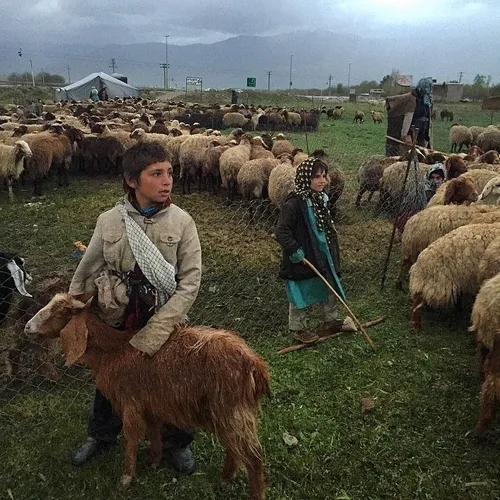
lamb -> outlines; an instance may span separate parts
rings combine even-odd
[[[178,327],[154,357],[145,357],[130,345],[129,341],[133,334],[113,329],[90,312],[90,300],[86,305],[67,294],[58,294],[26,324],[25,330],[28,335],[41,335],[51,338],[61,336],[68,366],[80,362],[89,367],[95,376],[97,387],[109,400],[122,421],[125,440],[125,466],[121,481],[122,486],[129,486],[135,474],[138,446],[147,433],[151,445],[149,454],[152,467],[157,468],[162,456],[161,429],[164,421],[179,428],[201,427],[211,432],[222,442],[226,450],[223,472],[224,480],[231,480],[234,476],[241,461],[247,468],[252,499],[264,500],[265,494],[264,474],[260,442],[257,433],[257,414],[261,397],[270,394],[270,377],[267,364],[234,332],[203,327]],[[148,380],[148,391],[144,390],[143,380]]]
[[[368,202],[370,201],[374,193],[380,189],[380,183],[384,170],[390,165],[398,161],[399,157],[387,157],[380,155],[373,155],[362,163],[358,171],[358,175],[359,189],[355,203],[356,207],[360,206],[362,197],[365,192],[369,192]]]
[[[276,140],[274,142],[271,150],[274,156],[277,157],[284,153],[292,154],[295,148],[285,137],[284,135],[280,133],[276,136]]]
[[[356,110],[353,122],[359,123],[363,123],[364,121],[365,116],[363,111]]]
[[[222,122],[224,128],[230,128],[239,127],[244,129],[250,121],[250,119],[244,117],[241,113],[237,112],[227,112],[223,117]]]
[[[222,184],[228,191],[228,198],[233,201],[237,193],[237,176],[239,171],[245,162],[250,160],[252,136],[244,134],[241,139],[239,144],[223,152],[219,160],[220,168],[220,173]]]
[[[435,308],[449,307],[455,305],[461,295],[469,295],[474,296],[478,292],[480,285],[478,273],[481,260],[487,248],[495,239],[500,238],[500,223],[493,224],[474,224],[460,227],[441,237],[420,253],[415,263],[410,270],[410,291],[412,299],[412,323],[417,329],[421,329],[421,320],[422,308],[426,305]]]
[[[445,200],[445,194],[448,187],[453,180],[456,186],[458,182],[461,183],[464,179],[468,179],[474,183],[474,189],[476,193],[480,193],[484,188],[487,182],[498,175],[494,172],[483,169],[478,169],[469,171],[450,181],[443,183],[437,190],[433,197],[428,201],[427,207],[444,204]],[[470,202],[475,197],[469,187],[467,191],[471,194]],[[447,201],[451,201],[449,196]]]
[[[374,123],[382,123],[384,118],[384,114],[381,112],[377,112],[373,110],[371,112],[372,119]]]
[[[491,204],[498,205],[500,198],[500,176],[491,179],[485,186],[480,195],[478,199],[478,203],[483,204]]]
[[[24,169],[24,159],[32,156],[32,152],[26,141],[16,141],[15,146],[0,144],[0,176],[5,178],[8,188],[8,194],[11,201],[15,199],[12,187],[12,180],[18,180]]]
[[[484,151],[495,150],[500,152],[500,131],[497,127],[490,125],[478,136],[477,141],[477,145]]]
[[[310,156],[306,153],[300,148],[296,148],[292,153],[293,162],[293,166],[296,167],[301,163],[308,158]]]
[[[468,148],[472,145],[473,139],[471,131],[466,126],[460,125],[453,125],[450,129],[449,135],[451,147],[451,152],[455,152],[460,153],[464,146]]]
[[[403,282],[411,266],[417,259],[420,253],[433,242],[456,228],[473,223],[487,223],[500,222],[500,211],[495,207],[476,205],[438,205],[425,209],[411,217],[406,224],[402,237],[402,254],[403,258],[399,275],[395,286],[401,290]],[[491,215],[490,220],[486,219],[485,215]]]

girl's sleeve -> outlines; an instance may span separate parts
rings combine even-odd
[[[76,296],[89,293],[93,294],[97,291],[94,281],[99,275],[102,270],[106,267],[106,264],[103,253],[102,222],[101,216],[99,216],[92,237],[72,279],[69,289],[69,293]]]
[[[294,234],[298,223],[298,216],[295,210],[291,207],[289,203],[285,203],[282,208],[276,227],[275,232],[276,239],[282,248],[284,252],[289,258],[298,251],[301,247]]]

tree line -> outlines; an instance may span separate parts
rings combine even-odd
[[[34,75],[35,80],[35,84],[42,85],[62,85],[66,84],[65,78],[62,75],[45,72],[40,72]],[[32,84],[32,74],[29,72],[20,73],[12,72],[7,77],[7,82],[14,84]]]

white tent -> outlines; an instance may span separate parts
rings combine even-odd
[[[102,72],[91,74],[80,80],[65,87],[56,89],[55,94],[56,101],[67,100],[84,100],[89,99],[91,90],[94,85],[99,91],[105,86],[107,90],[108,97],[111,99],[115,97],[138,97],[139,94],[138,89]]]

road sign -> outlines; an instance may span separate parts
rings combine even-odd
[[[202,78],[200,77],[187,77],[186,80],[186,84],[189,85],[201,85],[202,83]]]
[[[247,77],[247,87],[256,87],[256,78],[254,77]]]

